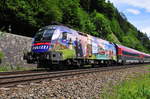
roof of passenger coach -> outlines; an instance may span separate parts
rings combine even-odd
[[[129,48],[125,46],[117,44],[118,47],[126,51],[139,54],[146,56],[149,56],[150,58],[150,54],[149,54],[142,52],[139,51],[131,48]]]
[[[144,56],[146,56],[150,57],[150,54],[148,54],[144,53]]]
[[[122,45],[116,44],[117,46],[125,51],[135,53],[139,54],[143,54],[143,53],[137,50],[127,47]]]

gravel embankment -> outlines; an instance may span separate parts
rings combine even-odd
[[[67,99],[90,99],[95,98],[99,99],[100,97],[100,93],[102,93],[104,88],[109,86],[111,87],[117,83],[118,83],[124,80],[129,79],[132,77],[134,77],[141,74],[148,73],[150,68],[150,67],[146,67],[144,66],[142,67],[138,67],[130,68],[122,70],[116,70],[104,72],[89,74],[89,75],[69,78],[67,80],[62,78],[61,80],[44,81],[40,83],[32,83],[28,85],[19,85],[15,88],[0,88],[0,99]]]

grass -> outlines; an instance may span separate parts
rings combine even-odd
[[[134,78],[130,80],[125,81],[120,84],[115,86],[111,89],[111,88],[106,89],[102,95],[100,96],[104,99],[150,99],[150,74],[147,74],[143,75],[137,78]]]
[[[0,50],[0,58],[1,60],[4,56],[4,52],[3,54]]]
[[[145,67],[150,67],[150,66],[150,65],[146,65]],[[148,69],[150,72],[150,68]]]
[[[23,67],[17,66],[0,66],[0,72],[7,72],[14,71],[18,71],[31,70],[36,69],[34,68]]]
[[[146,67],[150,67],[150,65],[146,65]]]

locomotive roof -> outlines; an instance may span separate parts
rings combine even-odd
[[[62,25],[50,25],[43,27],[39,30],[46,29],[58,29],[64,32],[72,33],[73,34],[78,35],[76,34],[82,35],[80,34],[88,36],[90,38],[92,39],[90,40],[98,39],[96,40],[101,40],[101,42],[104,42],[110,44],[110,42],[106,40],[96,37],[90,35],[79,31],[77,31],[66,26]]]
[[[39,30],[46,29],[59,29],[64,32],[73,33],[77,33],[77,31],[62,25],[50,25],[43,27]]]
[[[40,28],[43,29],[56,29],[60,28],[69,29],[68,27],[61,25],[50,25]]]

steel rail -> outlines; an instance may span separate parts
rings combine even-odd
[[[31,82],[36,82],[34,81],[38,82],[43,80],[50,79],[50,80],[53,79],[65,77],[69,77],[72,76],[70,77],[77,75],[86,74],[100,72],[106,71],[117,70],[122,69],[135,67],[139,66],[143,66],[143,64],[141,65],[136,65],[120,66],[107,67],[97,68],[82,69],[72,70],[63,71],[49,72],[40,73],[26,74],[15,75],[7,76],[0,76],[0,87],[9,87],[14,86],[18,84],[23,84]]]

